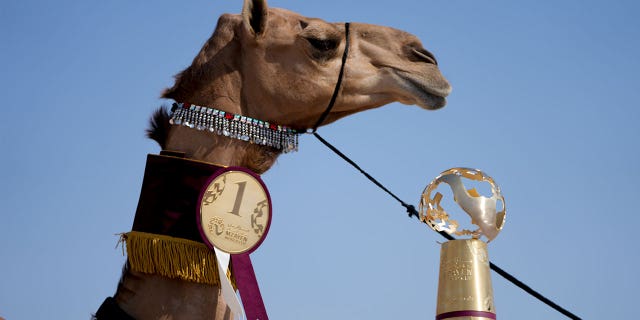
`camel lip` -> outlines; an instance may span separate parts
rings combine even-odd
[[[436,110],[441,108],[445,106],[447,102],[446,98],[444,97],[427,94],[430,95],[429,99],[431,103],[429,105],[425,106],[426,109],[431,110]]]
[[[446,98],[452,89],[445,80],[446,87],[442,88],[434,88],[427,85],[424,81],[420,81],[414,77],[405,75],[406,76],[401,76],[409,92],[412,92],[415,100],[415,104],[420,106],[425,109],[432,110],[440,109],[446,105]]]
[[[415,98],[414,104],[424,109],[429,110],[437,110],[444,107],[447,102],[445,97],[438,96],[428,93],[424,92]]]
[[[449,84],[443,79],[444,83],[440,83],[438,87],[434,86],[429,86],[428,84],[412,75],[405,75],[401,76],[404,80],[410,83],[413,87],[430,95],[437,97],[445,98],[451,93],[451,88]]]

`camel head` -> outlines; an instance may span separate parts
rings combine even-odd
[[[315,18],[305,17],[291,11],[268,7],[265,0],[245,0],[241,15],[224,14],[219,20],[215,31],[188,68],[178,75],[174,86],[166,90],[163,96],[181,102],[187,101],[195,104],[212,107],[300,129],[310,128],[325,110],[336,85],[346,41],[345,27],[344,23],[331,23]],[[353,22],[350,27],[349,48],[341,90],[331,112],[323,124],[330,123],[348,115],[394,102],[418,106],[431,110],[443,107],[451,87],[438,68],[435,57],[412,34],[392,28]]]

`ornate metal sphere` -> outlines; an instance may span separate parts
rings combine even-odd
[[[453,168],[443,172],[430,183],[423,191],[419,207],[420,219],[436,231],[443,231],[453,235],[462,236],[471,236],[471,238],[480,239],[483,235],[488,243],[492,241],[504,227],[506,213],[506,204],[499,188],[492,178],[480,170],[467,168]],[[467,213],[470,224],[461,225],[459,221],[465,216],[453,218],[451,216],[455,211]],[[450,188],[439,188],[442,183],[447,184]],[[488,196],[480,194],[481,190],[487,190]]]

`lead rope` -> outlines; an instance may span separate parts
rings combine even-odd
[[[406,203],[388,189],[382,184],[365,171],[352,160],[339,150],[320,136],[317,132],[317,128],[324,122],[334,105],[341,87],[346,62],[348,54],[350,41],[349,38],[349,25],[348,21],[345,25],[345,47],[342,58],[342,63],[336,85],[332,96],[328,106],[310,131],[306,132],[313,134],[319,141],[361,173],[370,181],[387,193],[402,205],[406,210],[410,218],[414,216],[419,219],[419,215],[414,206]],[[490,261],[490,268],[505,279],[565,316],[571,319],[578,320],[582,320],[580,318],[539,293]],[[453,236],[441,230],[439,234],[448,240],[456,240]]]

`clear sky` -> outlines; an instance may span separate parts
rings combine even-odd
[[[333,0],[313,1],[271,0],[269,4],[332,21],[357,21],[396,27],[417,35],[435,56],[454,89],[446,107],[433,113],[399,103],[359,114],[320,129],[322,134],[406,201],[415,204],[427,183],[444,170],[458,165],[483,169],[497,181],[505,195],[508,213],[504,230],[489,246],[491,260],[526,283],[584,319],[630,318],[637,313],[640,253],[635,242],[639,223],[640,99],[640,4],[636,1],[396,1]],[[149,115],[164,102],[157,97],[163,88],[172,85],[172,76],[187,66],[212,31],[220,14],[240,12],[242,1],[159,1],[3,0],[0,4],[0,83],[4,114],[0,130],[0,316],[10,320],[35,319],[87,319],[115,289],[125,257],[116,245],[118,233],[130,230],[142,180],[146,154],[159,152],[157,145],[143,136]],[[298,153],[281,156],[277,164],[263,176],[273,198],[274,214],[270,235],[252,257],[268,312],[273,319],[430,319],[435,315],[440,236],[404,214],[404,209],[311,137],[304,136]],[[499,319],[560,319],[564,317],[492,273]]]

